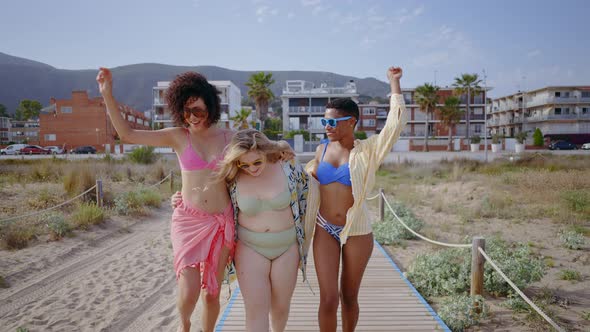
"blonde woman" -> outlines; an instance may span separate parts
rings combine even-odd
[[[273,142],[262,133],[255,130],[241,130],[234,135],[228,147],[217,174],[218,179],[224,179],[228,184],[235,215],[237,241],[234,259],[238,280],[245,304],[246,316],[246,331],[269,331],[269,314],[273,332],[284,331],[288,319],[290,304],[297,278],[297,268],[300,267],[305,278],[306,249],[304,249],[304,233],[303,216],[305,212],[307,191],[307,176],[303,169],[294,159],[294,155],[289,145],[285,141]]]
[[[133,129],[120,113],[112,92],[113,78],[109,69],[101,68],[97,76],[97,82],[111,120],[121,139],[127,142],[155,146],[170,146],[176,151],[181,169],[182,181],[181,203],[173,212],[171,227],[171,238],[173,247],[175,272],[178,283],[178,294],[177,305],[180,315],[180,330],[188,332],[191,326],[190,318],[200,295],[201,288],[205,290],[202,320],[202,329],[206,332],[214,330],[220,308],[219,299],[219,288],[230,253],[234,246],[234,227],[232,206],[225,183],[211,181],[217,162],[223,158],[223,152],[232,135],[231,131],[218,128],[214,125],[220,118],[221,111],[218,91],[200,73],[188,72],[177,76],[166,92],[167,104],[177,127],[151,131]]]

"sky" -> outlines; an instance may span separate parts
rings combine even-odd
[[[41,62],[63,69],[93,69],[101,66],[112,67],[146,62],[176,65],[213,65],[236,70],[309,70],[330,72],[362,78],[371,76],[386,82],[386,69],[393,65],[403,67],[402,87],[412,87],[428,82],[442,86],[451,85],[461,73],[478,73],[493,90],[489,93],[494,97],[551,85],[590,85],[590,26],[587,22],[590,11],[590,1],[580,0],[549,1],[541,0],[496,1],[296,0],[219,0],[215,1],[195,0],[103,0],[99,1],[67,0],[6,0],[0,6],[0,52]]]

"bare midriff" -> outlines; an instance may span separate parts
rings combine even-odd
[[[321,198],[319,212],[323,218],[333,225],[344,226],[346,223],[346,216],[347,212],[354,202],[352,191],[352,187],[336,182],[324,185],[320,185],[319,189]]]
[[[230,203],[229,194],[226,185],[223,181],[217,182],[211,182],[211,177],[214,170],[208,169],[202,169],[204,170],[182,171],[182,195],[183,199],[188,205],[212,214],[224,212]]]

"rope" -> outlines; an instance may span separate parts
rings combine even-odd
[[[366,200],[373,200],[377,198],[382,194],[378,193],[375,195],[376,196],[366,198]]]
[[[96,188],[96,184],[84,192],[70,199],[55,206],[41,210],[28,214],[18,216],[14,216],[6,219],[0,220],[0,223],[20,218],[30,217],[36,215],[40,214],[44,212],[52,210],[67,204],[75,200],[93,190]]]
[[[173,173],[169,173],[167,176],[158,182],[149,186],[150,187],[155,187],[161,184],[167,180],[171,175]]]
[[[551,325],[558,331],[565,332],[565,330],[560,327],[550,318],[538,308],[536,304],[529,299],[499,268],[485,252],[481,247],[478,247],[478,250],[491,265],[518,294],[540,315]]]
[[[395,212],[387,200],[384,193],[380,195],[382,196],[385,203],[389,209],[399,222],[409,231],[416,236],[428,242],[442,246],[450,247],[465,248],[469,248],[473,245],[469,244],[450,244],[432,240],[416,232],[406,225],[399,217]]]

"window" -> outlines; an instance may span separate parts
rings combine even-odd
[[[570,108],[564,108],[563,110],[563,114],[570,114]]]
[[[72,107],[67,106],[63,106],[59,109],[61,109],[61,113],[72,113]]]
[[[363,115],[374,115],[375,113],[375,108],[364,108],[363,111]]]
[[[559,92],[555,92],[555,97],[561,97],[561,93]]]
[[[404,102],[407,104],[412,104],[412,96],[411,92],[404,92],[403,94]]]
[[[581,93],[581,97],[584,98],[590,98],[590,91],[585,91]]]
[[[588,114],[589,112],[589,108],[584,107],[583,109],[582,107],[582,114]]]
[[[373,119],[363,119],[363,127],[374,127],[375,125],[375,120]]]
[[[562,109],[560,108],[555,108],[554,114],[557,115],[561,115],[561,113]]]
[[[474,129],[475,133],[480,133],[482,132],[482,128],[481,124],[475,124],[475,128]]]
[[[143,123],[142,119],[138,118],[136,119],[136,123],[141,125]]]
[[[56,141],[56,134],[46,134],[44,135],[45,141]]]
[[[128,116],[128,121],[133,122],[135,121],[135,117],[131,115]]]
[[[566,98],[569,98],[570,96],[570,92],[564,92],[564,96],[562,97]]]

